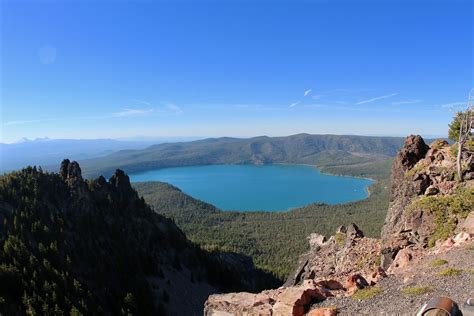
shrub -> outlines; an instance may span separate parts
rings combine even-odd
[[[438,276],[444,276],[442,277],[449,276],[456,276],[460,275],[462,271],[461,269],[452,268],[448,268],[438,273]]]
[[[434,290],[430,287],[424,286],[416,286],[412,287],[406,287],[402,289],[402,293],[405,295],[421,295],[432,292]]]
[[[448,263],[449,262],[443,259],[436,259],[431,262],[432,267],[439,267]]]
[[[345,241],[345,237],[346,237],[344,233],[341,233],[339,232],[335,234],[335,240],[338,245],[342,247],[343,245],[344,247]]]
[[[405,177],[407,178],[411,178],[416,174],[420,172],[426,168],[427,167],[427,163],[423,160],[422,160],[419,162],[405,173]]]
[[[427,211],[435,215],[435,231],[429,241],[429,246],[431,247],[435,245],[436,240],[449,238],[453,234],[456,227],[456,217],[466,218],[469,213],[474,207],[474,188],[458,188],[454,194],[448,195],[423,196],[412,201],[405,211],[408,213],[417,210]]]
[[[362,300],[369,299],[378,295],[382,293],[383,291],[379,287],[375,286],[373,287],[369,287],[362,289],[357,290],[352,297],[353,300]]]

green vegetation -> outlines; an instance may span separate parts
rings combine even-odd
[[[389,177],[391,161],[387,160],[382,162],[351,166],[335,166],[323,169],[332,173],[375,178],[377,182],[370,188],[370,197],[366,200],[339,205],[313,204],[286,212],[223,212],[211,205],[187,196],[178,189],[170,185],[158,182],[136,183],[134,185],[138,192],[157,212],[173,219],[192,241],[209,251],[230,251],[240,253],[252,257],[257,267],[273,273],[283,281],[293,271],[299,256],[307,250],[309,246],[306,237],[311,233],[315,232],[329,236],[334,234],[338,226],[353,223],[357,223],[367,236],[378,237],[385,218],[388,206]]]
[[[257,290],[265,286],[270,286],[264,274],[259,274],[247,266],[243,267],[245,273],[226,261],[223,254],[215,255],[207,253],[189,242],[172,221],[152,211],[130,186],[127,177],[118,171],[107,183],[103,177],[86,183],[78,177],[72,179],[68,178],[69,186],[58,174],[46,173],[30,167],[0,177],[0,315],[100,315],[104,314],[119,315],[163,315],[169,298],[156,296],[159,285],[150,286],[150,278],[164,285],[171,272],[188,271],[192,278],[222,291]],[[158,292],[166,293],[163,285]]]
[[[343,245],[344,247],[345,240],[345,236],[346,238],[345,234],[339,232],[335,234],[335,240],[338,245],[342,247]]]
[[[467,111],[463,112],[457,112],[453,119],[453,121],[448,125],[449,127],[448,134],[448,138],[456,142],[457,142],[459,138],[459,134],[461,125],[461,121],[463,120],[463,116],[467,115],[470,113]]]
[[[440,139],[436,140],[430,144],[430,147],[433,149],[440,149],[444,147],[445,145],[445,141],[443,140],[438,140]]]
[[[426,286],[415,286],[413,287],[406,287],[402,289],[402,293],[405,295],[421,295],[429,293],[433,291],[434,290],[430,287]]]
[[[474,269],[467,269],[466,272],[472,275],[474,275]]]
[[[411,212],[417,210],[427,211],[435,215],[435,222],[436,226],[434,234],[430,237],[429,244],[430,247],[434,246],[437,240],[443,240],[449,237],[453,234],[456,227],[457,218],[465,219],[474,206],[474,188],[459,188],[454,194],[450,195],[420,196],[421,197],[412,201],[410,205],[406,208],[406,212]]]
[[[416,174],[420,172],[426,168],[427,166],[426,162],[423,160],[422,160],[419,162],[409,170],[406,172],[405,177],[407,178],[411,178]]]
[[[443,259],[436,259],[431,262],[431,266],[434,267],[439,267],[444,265],[448,263],[448,261]]]
[[[448,268],[436,274],[439,276],[447,277],[450,276],[457,276],[461,274],[462,272],[462,270],[461,269],[453,268]]]
[[[367,287],[362,289],[358,289],[354,294],[352,297],[353,300],[357,300],[358,301],[372,298],[376,296],[381,294],[383,291],[380,287],[376,286],[372,286],[374,287]]]

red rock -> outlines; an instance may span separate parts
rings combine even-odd
[[[393,262],[390,266],[388,270],[388,272],[393,273],[397,272],[398,270],[402,270],[407,267],[408,267],[413,258],[413,252],[408,248],[404,248],[399,251],[396,256]]]
[[[356,274],[349,276],[346,283],[346,287],[348,294],[349,295],[350,295],[354,294],[357,289],[361,289],[369,285],[369,284],[366,279],[359,274]]]
[[[317,281],[316,284],[317,285],[322,287],[326,289],[333,290],[343,290],[344,288],[344,287],[339,281],[330,279],[332,280],[325,280]]]
[[[387,275],[384,269],[380,267],[378,267],[378,269],[372,273],[368,279],[369,284],[372,286],[378,283],[381,278],[387,277]]]
[[[303,316],[307,308],[312,302],[325,300],[328,294],[325,290],[319,287],[311,280],[306,280],[302,286],[298,287],[292,287],[286,288],[279,294],[273,307],[273,315],[278,315],[285,316],[289,315],[296,316]]]
[[[307,315],[308,316],[333,316],[337,315],[337,310],[336,308],[328,307],[322,307],[311,310]]]

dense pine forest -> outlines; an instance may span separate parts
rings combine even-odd
[[[89,181],[82,180],[79,164],[65,160],[61,166],[61,173],[47,173],[34,167],[0,176],[0,314],[9,315],[129,315],[194,314],[202,310],[202,304],[209,294],[221,291],[254,290],[276,285],[272,277],[253,268],[250,260],[235,254],[209,253],[192,244],[171,220],[154,212],[130,185],[129,178],[120,169],[107,181],[102,177]],[[192,299],[180,303],[176,294],[190,289],[193,293]]]

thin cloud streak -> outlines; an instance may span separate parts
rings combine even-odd
[[[392,93],[392,94],[381,96],[376,97],[358,102],[354,104],[356,105],[360,105],[364,104],[369,103],[380,100],[385,99],[398,95],[398,93]]]
[[[139,116],[150,114],[152,111],[153,113],[153,109],[133,109],[128,108],[124,109],[122,111],[113,113],[112,116],[117,117]]]
[[[175,114],[179,114],[183,113],[183,111],[180,107],[173,103],[167,103],[166,106],[169,110],[173,111]]]
[[[135,99],[134,99],[131,101],[138,103],[140,103],[144,105],[151,106],[151,103],[146,101]]]
[[[5,122],[3,125],[6,126],[20,125],[24,124],[39,123],[49,121],[53,121],[58,119],[37,119],[35,120],[17,120]]]
[[[304,92],[304,97],[306,97],[312,90],[313,89],[309,89]]]
[[[392,102],[392,105],[399,105],[414,104],[422,102],[422,100],[406,100],[402,101]]]
[[[289,108],[292,108],[301,103],[301,101],[296,101],[298,102],[295,102],[289,105]]]
[[[440,107],[444,109],[448,109],[452,111],[463,111],[466,106],[466,102],[453,102],[451,103],[443,104],[438,107]]]

